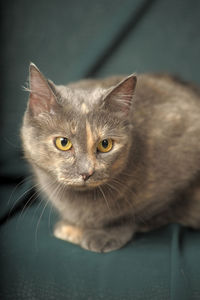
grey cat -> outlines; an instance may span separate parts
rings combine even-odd
[[[123,76],[116,76],[103,79],[88,79],[69,84],[67,86],[57,85],[44,77],[34,64],[30,64],[30,96],[21,132],[25,156],[32,166],[38,185],[60,214],[60,222],[55,225],[54,235],[59,238],[77,244],[86,249],[98,252],[108,252],[124,246],[133,236],[135,232],[144,232],[171,222],[176,222],[194,228],[200,228],[200,95],[199,88],[166,75],[155,75],[151,74]]]

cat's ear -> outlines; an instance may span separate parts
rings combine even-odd
[[[118,112],[123,114],[127,116],[130,110],[133,98],[134,92],[136,85],[137,79],[136,75],[133,74],[127,77],[116,86],[110,90],[106,96],[105,95],[104,102],[104,106],[108,109],[114,112]]]
[[[36,66],[32,63],[30,65],[29,79],[30,91],[29,103],[28,107],[30,112],[33,116],[36,116],[42,113],[54,113],[54,111],[58,105],[56,99],[56,98],[48,82]]]

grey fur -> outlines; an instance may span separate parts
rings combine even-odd
[[[108,252],[119,248],[125,245],[137,231],[147,231],[171,222],[176,222],[195,228],[200,228],[200,184],[199,180],[200,162],[200,96],[199,89],[167,75],[138,75],[136,88],[136,76],[116,76],[104,79],[90,80],[84,80],[64,86],[58,86],[47,80],[32,63],[30,70],[30,97],[21,132],[25,156],[32,166],[37,181],[47,197],[60,213],[61,219],[55,229],[55,236],[62,239],[78,244],[86,249],[99,252]],[[72,142],[73,146],[72,150],[64,152],[56,149],[53,139],[58,136],[68,137]],[[107,138],[112,138],[114,142],[113,149],[107,153],[98,153],[96,149],[99,141]],[[80,174],[88,174],[92,174],[84,181]]]

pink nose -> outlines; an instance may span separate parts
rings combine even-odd
[[[85,173],[81,174],[81,175],[84,181],[88,180],[91,175],[87,173]]]
[[[86,181],[91,177],[91,176],[94,172],[92,169],[91,171],[82,173],[80,174],[85,182]]]

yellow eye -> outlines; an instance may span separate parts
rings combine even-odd
[[[113,146],[113,142],[112,139],[108,138],[110,139],[105,139],[101,141],[98,145],[97,150],[98,148],[98,151],[105,153],[110,151],[111,150]]]
[[[59,150],[66,151],[70,150],[72,148],[72,144],[68,138],[64,137],[59,137],[55,138],[55,145]]]

